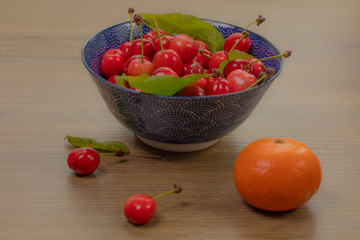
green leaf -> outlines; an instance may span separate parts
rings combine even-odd
[[[114,140],[99,142],[92,138],[71,136],[67,135],[65,138],[69,143],[75,147],[89,147],[99,151],[102,151],[115,152],[121,149],[125,154],[129,153],[129,149],[128,148],[124,143],[117,141],[112,141]]]
[[[231,61],[238,59],[243,59],[247,60],[253,58],[253,56],[245,52],[237,50],[233,50],[228,53],[228,59],[225,60],[220,64],[219,69],[221,72],[222,73],[227,64]]]
[[[143,91],[144,93],[153,94],[159,95],[172,96],[186,86],[190,84],[203,77],[207,76],[207,74],[194,74],[188,75],[184,77],[178,77],[166,75],[156,76],[151,76],[144,74],[138,76],[127,76],[126,79],[129,82],[130,86]]]
[[[115,78],[116,84],[122,87],[126,88],[125,84],[126,76],[124,75],[120,76],[115,76]]]
[[[155,19],[160,29],[166,32],[165,33],[169,35],[174,34],[186,34],[190,36],[196,40],[200,40],[204,42],[208,45],[210,51],[214,53],[223,49],[224,42],[224,38],[222,35],[214,26],[207,22],[201,20],[196,17],[195,16],[177,13],[161,14],[160,15],[148,13],[140,14],[146,22],[153,27],[156,27],[153,20]]]

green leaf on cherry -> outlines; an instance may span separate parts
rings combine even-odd
[[[138,89],[144,92],[144,93],[153,94],[159,95],[172,96],[186,86],[198,80],[199,79],[207,76],[207,74],[193,74],[182,77],[171,76],[167,75],[155,76],[150,76],[146,74],[143,74],[139,76],[127,76],[126,79],[129,83],[131,87]]]
[[[101,151],[110,152],[116,152],[121,149],[121,151],[125,153],[125,154],[129,153],[129,149],[128,148],[124,143],[117,141],[112,140],[108,141],[104,141],[100,142],[92,138],[71,136],[67,135],[65,138],[69,143],[75,147],[89,147],[101,152]]]
[[[247,60],[253,58],[253,56],[245,52],[237,50],[233,50],[228,53],[228,59],[225,60],[220,64],[219,69],[221,72],[222,73],[227,64],[231,61],[238,59],[243,59]]]
[[[224,42],[225,40],[221,33],[211,24],[191,15],[176,13],[163,14],[159,14],[143,13],[141,15],[145,21],[153,27],[156,27],[153,20],[156,19],[159,28],[163,30],[167,35],[176,34],[186,34],[190,36],[196,40],[200,40],[204,42],[208,45],[210,51],[214,53],[223,49]]]
[[[115,77],[116,84],[119,86],[126,88],[125,82],[126,78],[126,75],[118,76],[117,74]]]

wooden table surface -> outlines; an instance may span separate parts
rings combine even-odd
[[[360,114],[360,27],[359,0],[329,1],[306,0],[302,1],[219,1],[215,0],[201,1],[101,1],[97,0],[13,1],[2,0],[0,6],[0,239],[8,240],[17,239],[89,239],[332,239],[360,239],[360,128],[359,124]],[[294,50],[293,56],[285,61],[285,67],[251,115],[236,131],[223,138],[211,148],[193,153],[173,153],[160,151],[144,145],[114,119],[82,64],[80,54],[82,46],[88,38],[103,28],[128,20],[127,7],[134,7],[137,12],[167,13],[179,12],[244,26],[261,14],[268,19],[261,27],[254,26],[252,30],[268,38],[281,50]],[[237,155],[249,143],[259,138],[279,136],[293,138],[304,142],[316,153],[322,163],[323,177],[320,189],[310,201],[296,210],[277,214],[258,211],[246,205],[235,189],[232,177],[232,168]],[[133,153],[162,156],[162,161],[128,157],[123,162],[111,156],[103,157],[100,168],[89,177],[78,177],[67,167],[66,158],[73,148],[63,140],[66,134],[91,137],[101,140],[119,140],[127,144]],[[173,183],[180,183],[185,190],[180,195],[173,194],[158,200],[158,210],[151,222],[142,226],[134,226],[125,219],[122,208],[124,201],[135,193],[155,195],[172,187]]]

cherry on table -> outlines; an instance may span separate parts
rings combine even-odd
[[[126,200],[123,207],[124,213],[127,219],[132,223],[136,225],[140,225],[145,223],[152,219],[156,212],[157,208],[155,200],[163,196],[167,195],[171,193],[179,193],[182,191],[182,187],[178,184],[174,184],[174,189],[171,190],[158,195],[154,197],[144,194],[135,195],[131,197]]]
[[[81,147],[83,148],[78,148],[74,150],[68,155],[67,162],[69,167],[76,173],[82,175],[87,175],[93,173],[98,167],[100,163],[100,156],[97,151],[91,148],[87,147]]]

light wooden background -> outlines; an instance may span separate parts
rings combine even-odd
[[[90,0],[16,1],[0,0],[0,239],[38,239],[95,239],[318,239],[360,239],[360,158],[360,128],[359,124],[360,112],[360,27],[359,0],[329,1],[260,1],[219,1],[215,0],[201,1],[94,1]],[[167,13],[179,12],[244,26],[261,14],[268,19],[261,27],[254,26],[252,30],[268,38],[281,50],[293,49],[294,55],[285,61],[285,67],[248,120],[233,133],[225,137],[212,148],[200,152],[177,154],[164,152],[145,146],[115,120],[108,110],[82,64],[80,56],[81,48],[88,38],[103,28],[128,20],[127,7],[134,7],[137,12]],[[232,179],[232,169],[236,156],[247,144],[259,138],[278,136],[294,138],[309,145],[320,159],[323,171],[323,181],[318,193],[303,207],[287,213],[273,214],[258,211],[246,205],[236,191]],[[78,177],[67,168],[66,159],[72,148],[63,140],[66,134],[93,137],[99,140],[123,140],[133,153],[160,155],[164,160],[148,160],[130,157],[123,163],[112,157],[103,157],[100,169],[88,177]],[[129,196],[141,193],[153,195],[168,190],[175,182],[184,185],[183,193],[159,199],[157,215],[146,225],[138,227],[128,223],[122,214],[122,205]]]

